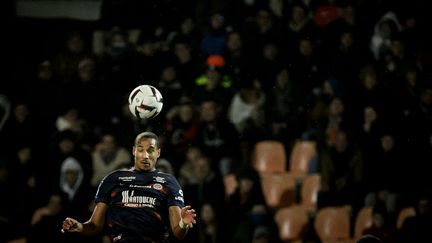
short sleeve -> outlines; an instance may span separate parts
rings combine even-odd
[[[184,195],[179,183],[175,177],[174,176],[170,176],[168,182],[169,180],[169,184],[168,185],[170,193],[168,199],[168,206],[179,206],[180,208],[184,207]]]
[[[116,173],[112,173],[103,178],[98,187],[95,197],[95,203],[102,202],[107,203],[105,204],[110,204],[111,198],[110,194],[111,194],[112,189],[114,188],[117,181],[115,174]]]

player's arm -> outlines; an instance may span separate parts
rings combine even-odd
[[[62,232],[76,232],[85,235],[93,235],[97,234],[102,231],[104,225],[106,212],[108,208],[108,205],[102,202],[97,203],[89,220],[83,223],[81,223],[76,220],[72,218],[66,218],[63,222]]]
[[[186,206],[182,208],[181,208],[177,206],[169,206],[169,211],[170,223],[172,231],[176,237],[176,238],[180,239],[184,239],[189,229],[193,227],[193,226],[196,222],[195,218],[196,216],[195,210],[190,207],[192,206]]]

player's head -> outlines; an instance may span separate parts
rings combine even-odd
[[[135,144],[133,148],[134,164],[135,170],[142,171],[151,171],[155,170],[156,162],[160,155],[160,150],[159,139],[157,135],[151,132],[145,132],[138,134],[135,140]]]
[[[140,140],[145,139],[154,139],[158,148],[160,147],[159,140],[159,138],[155,133],[146,131],[141,133],[136,136],[134,145],[137,146],[139,144]]]

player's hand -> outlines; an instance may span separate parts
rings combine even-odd
[[[195,224],[196,224],[196,220],[195,219],[196,215],[195,211],[191,206],[187,205],[181,209],[181,217],[183,221],[184,224],[188,225],[189,228],[192,228],[194,223]]]
[[[81,232],[83,227],[81,223],[74,219],[67,217],[63,222],[62,228],[61,231],[62,233],[69,232]]]

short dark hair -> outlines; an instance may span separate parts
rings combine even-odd
[[[159,142],[159,138],[155,133],[147,131],[145,132],[143,132],[137,135],[135,139],[135,145],[138,145],[139,141],[144,138],[150,139],[148,138],[154,139],[156,140],[156,144],[159,149],[160,145]]]

